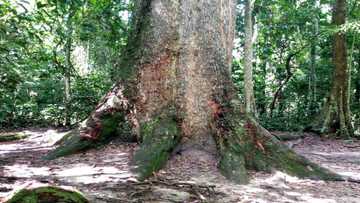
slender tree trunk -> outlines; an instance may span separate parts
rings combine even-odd
[[[347,63],[346,37],[344,33],[339,32],[334,35],[333,50],[333,54],[334,72],[332,88],[327,103],[324,108],[321,117],[320,115],[319,123],[315,124],[320,128],[322,133],[332,132],[336,132],[340,135],[345,137],[349,137],[353,135],[353,127],[351,121],[350,110],[348,84],[349,86],[349,71]],[[346,0],[336,0],[333,11],[333,23],[338,26],[343,25],[346,20]]]
[[[359,108],[360,106],[360,49],[358,49],[357,67],[357,72],[355,84],[355,89],[354,102]],[[355,131],[356,129],[358,134],[359,133],[360,135],[360,109],[358,109],[357,114],[355,117]]]
[[[350,56],[349,59],[348,63],[349,71],[348,69],[349,74],[348,87],[348,102],[350,108],[352,96],[351,91],[352,93],[352,77],[353,61],[354,50],[355,46],[356,36],[353,36],[352,40],[351,47],[349,55]],[[349,110],[350,112],[350,109]]]
[[[65,111],[64,109],[65,116],[65,120],[64,122],[65,126],[69,126],[71,122],[70,108],[71,92],[71,78],[70,73],[71,61],[70,56],[71,58],[71,39],[69,39],[66,45],[66,69],[64,75],[64,101]]]
[[[360,48],[358,51],[357,67],[357,78],[355,82],[355,93],[354,98],[355,102],[360,104]]]
[[[276,90],[274,94],[273,99],[270,105],[270,117],[274,116],[273,115],[273,112],[275,108],[276,104],[277,101],[280,100],[281,95],[282,97],[282,92],[292,77],[293,76],[293,72],[291,70],[291,62],[298,52],[289,54],[286,59],[285,68],[287,73],[285,78],[283,81],[279,81],[279,86],[277,90]],[[279,112],[283,113],[282,111]],[[280,101],[279,103],[281,103]]]
[[[274,168],[302,177],[326,179],[339,179],[337,175],[308,161],[283,145],[250,116],[244,112],[237,97],[230,75],[235,21],[235,3],[231,1],[206,0],[196,1],[140,0],[135,3],[136,9],[133,20],[133,26],[127,48],[124,53],[120,72],[123,77],[102,100],[95,110],[79,129],[63,139],[60,146],[49,154],[46,158],[50,159],[93,147],[106,142],[116,135],[133,135],[141,142],[139,150],[135,153],[133,162],[140,179],[146,178],[163,166],[170,157],[172,150],[180,148],[187,160],[191,159],[194,151],[200,151],[219,159],[219,169],[227,177],[239,183],[247,182],[246,169],[269,171]],[[200,157],[195,157],[194,162]]]
[[[65,126],[69,126],[71,123],[71,112],[70,108],[71,100],[71,76],[72,64],[71,59],[72,39],[72,31],[73,33],[72,22],[73,12],[70,11],[69,15],[68,15],[66,23],[67,33],[67,37],[65,47],[65,59],[66,67],[64,71],[64,112],[65,114],[64,119],[65,117],[64,124]]]
[[[256,110],[254,93],[253,70],[253,66],[252,62],[253,58],[253,19],[252,15],[253,13],[254,1],[252,0],[245,0],[245,35],[244,58],[244,80],[245,106],[246,112],[251,114],[252,115],[256,115]]]
[[[258,113],[260,117],[266,114],[266,78],[268,66],[268,61],[267,63],[266,57],[260,57],[259,60],[262,61],[261,68],[261,74],[260,72],[261,79],[259,87],[258,86],[261,97],[260,95],[257,99],[258,99],[257,105],[258,107]]]
[[[261,67],[261,78],[259,87],[261,94],[261,96],[256,99],[258,99],[258,103],[257,103],[259,111],[259,116],[267,115],[267,107],[266,109],[267,103],[267,96],[266,92],[267,82],[267,72],[269,69],[270,64],[269,61],[269,55],[266,51],[263,55],[259,56],[259,60],[262,62]],[[268,35],[266,35],[264,36],[265,40],[265,50],[268,50]]]
[[[317,88],[316,90],[317,84],[316,68],[317,64],[316,60],[317,54],[317,41],[316,36],[318,36],[319,30],[319,20],[317,15],[314,21],[314,35],[311,48],[311,60],[310,69],[309,84],[308,109],[309,115],[314,115],[316,108],[317,104],[316,106],[317,97],[316,99],[317,93]],[[315,7],[318,8],[320,3],[316,0],[315,3]]]

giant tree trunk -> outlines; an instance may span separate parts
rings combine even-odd
[[[332,88],[327,103],[326,103],[316,127],[323,133],[336,132],[340,135],[345,137],[349,137],[353,135],[353,129],[351,121],[348,90],[349,72],[347,64],[346,37],[344,33],[339,32],[334,35],[333,50],[333,54],[334,72]],[[346,19],[346,0],[336,0],[333,11],[333,23],[338,26],[344,24]]]
[[[338,176],[308,161],[284,146],[254,120],[244,113],[237,98],[230,76],[230,68],[234,33],[235,5],[233,1],[204,0],[196,1],[141,0],[136,2],[136,10],[134,15],[132,31],[120,70],[121,80],[100,103],[96,109],[83,124],[79,133],[74,132],[63,141],[62,145],[48,155],[49,159],[68,154],[104,143],[115,135],[131,134],[141,142],[140,149],[135,153],[134,162],[140,179],[147,177],[163,166],[176,146],[180,146],[185,151],[195,149],[216,156],[219,160],[219,168],[225,176],[241,184],[247,181],[246,169],[263,170],[267,171],[276,168],[297,176],[324,179],[336,179]]]

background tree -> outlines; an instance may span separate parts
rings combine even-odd
[[[320,122],[321,131],[324,132],[338,131],[339,134],[346,137],[349,137],[353,135],[353,127],[351,121],[349,98],[350,97],[348,87],[349,89],[349,74],[347,56],[346,41],[346,37],[344,33],[338,32],[334,34],[333,51],[333,59],[334,67],[333,83],[331,91],[327,103],[324,108]],[[337,0],[334,5],[333,12],[333,21],[334,25],[339,26],[344,25],[346,21],[346,0]]]
[[[253,11],[254,1],[252,0],[245,0],[245,34],[244,57],[244,86],[245,102],[245,106],[246,112],[255,115],[256,113],[255,99],[254,95],[253,72],[253,39],[254,35],[253,34]]]
[[[35,4],[24,1],[3,1],[0,5],[1,24],[0,29],[1,56],[7,60],[1,60],[0,67],[1,71],[0,102],[0,128],[12,128],[37,125],[44,126],[53,125],[58,126],[71,120],[73,124],[84,119],[111,85],[119,58],[119,51],[124,46],[124,42],[127,35],[127,14],[131,8],[131,4],[123,1],[93,1],[77,0],[66,3],[59,1],[39,1]],[[87,71],[84,75],[78,65],[75,50],[85,44],[88,54]],[[71,91],[71,100],[65,100],[65,92],[64,78],[65,74],[72,85],[66,90]],[[70,25],[72,32],[71,36],[67,31],[66,21],[71,12],[73,16]],[[71,46],[66,46],[68,41],[71,38]],[[70,61],[74,67],[69,67]]]

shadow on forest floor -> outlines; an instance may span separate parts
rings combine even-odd
[[[41,183],[72,186],[83,192],[92,202],[159,202],[214,202],[291,202],[332,203],[336,202],[351,203],[360,202],[360,188],[359,184],[344,182],[332,182],[304,180],[289,176],[280,172],[275,172],[271,174],[257,173],[252,173],[250,185],[235,185],[227,180],[216,171],[216,162],[201,162],[202,157],[196,162],[183,165],[168,164],[165,170],[161,170],[153,178],[143,183],[136,182],[134,174],[130,170],[129,161],[136,147],[134,144],[120,144],[115,141],[105,147],[98,149],[61,158],[51,161],[45,161],[40,158],[53,148],[52,145],[66,133],[52,129],[24,130],[28,137],[22,140],[0,143],[0,200],[18,189],[30,184]],[[304,139],[288,142],[297,152],[307,157],[313,161],[344,175],[360,179],[360,141],[348,142],[342,140],[324,139],[314,135],[308,134]],[[176,160],[182,157],[175,157]]]

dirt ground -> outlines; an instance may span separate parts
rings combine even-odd
[[[295,202],[322,203],[360,203],[360,184],[345,182],[329,182],[298,179],[277,171],[269,174],[251,172],[251,182],[247,185],[236,185],[219,174],[216,167],[216,160],[200,152],[192,152],[188,154],[177,155],[169,162],[165,168],[157,173],[150,179],[144,182],[138,182],[131,171],[130,160],[133,152],[137,146],[133,144],[126,144],[115,141],[104,147],[50,161],[45,161],[40,158],[53,148],[52,144],[66,133],[53,129],[31,129],[21,131],[29,136],[22,140],[0,143],[0,202],[13,193],[22,188],[35,184],[47,184],[63,186],[71,186],[82,192],[90,201],[95,203],[110,202],[216,202],[224,203],[233,202],[263,203],[268,202],[290,203]],[[311,134],[305,134],[305,138],[285,143],[295,150],[315,162],[345,176],[360,180],[360,141],[327,139]]]

